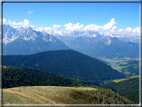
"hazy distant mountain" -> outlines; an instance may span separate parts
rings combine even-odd
[[[123,37],[119,37],[118,39],[122,41],[126,42],[139,43],[140,41],[140,36],[127,36]]]
[[[70,78],[78,79],[88,81],[102,81],[120,78],[124,78],[125,76],[121,73],[115,70],[106,64],[98,60],[83,54],[76,51],[70,50],[59,50],[57,51],[51,51],[43,52],[35,54],[29,55],[4,55],[3,58],[3,65],[12,66],[17,66],[25,68],[34,69],[42,71],[49,72],[64,76]]]
[[[118,38],[109,36],[103,36],[98,34],[96,37],[88,37],[84,36],[80,37],[77,37],[68,41],[66,41],[66,45],[67,45],[71,48],[75,50],[79,51],[90,56],[95,57],[105,57],[109,58],[118,57],[139,57],[139,43],[134,43],[130,42],[120,41]]]
[[[39,32],[34,30],[30,27],[24,28],[20,28],[16,29],[8,25],[3,25],[3,54],[7,55],[30,54],[51,50],[69,49],[70,48],[76,50],[93,57],[105,57],[109,58],[118,57],[139,57],[139,37],[137,36],[130,36],[126,35],[117,37],[105,36],[105,35],[98,32],[90,31],[87,32],[83,31],[81,32],[75,31],[69,34],[57,35],[52,36],[44,32]],[[114,35],[112,36],[116,36],[118,35]]]
[[[69,48],[68,46],[67,46],[62,42],[53,36],[48,34],[44,32],[38,32],[32,29],[31,27],[23,28],[16,29],[8,25],[3,25],[3,54],[10,55],[14,55],[23,54],[23,55],[27,54],[31,54],[44,51],[51,50],[70,49]]]
[[[127,34],[112,34],[114,35],[110,34],[104,34],[100,32],[90,31],[74,31],[70,33],[65,34],[67,33],[63,33],[63,35],[53,35],[62,41],[66,42],[65,43],[69,41],[70,40],[72,40],[78,37],[86,37],[91,38],[89,37],[93,38],[107,36],[114,37],[118,38],[118,40],[126,42],[138,43],[140,39],[140,36],[139,35],[135,35],[131,36]]]

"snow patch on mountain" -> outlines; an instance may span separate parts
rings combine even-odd
[[[110,45],[111,43],[111,39],[108,39],[105,43],[106,45]]]
[[[94,34],[93,33],[93,37],[96,37],[98,35]]]
[[[5,36],[3,40],[3,42],[6,46],[6,44],[13,41],[18,38],[18,36],[12,35],[11,39],[10,37],[9,39],[7,34],[5,34]]]
[[[43,37],[42,39],[47,42],[49,41],[47,38]]]
[[[22,39],[26,40],[30,40],[30,38],[25,37]]]

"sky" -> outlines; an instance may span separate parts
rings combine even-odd
[[[80,31],[91,31],[121,33],[125,33],[132,34],[130,33],[138,34],[139,32],[139,3],[3,3],[3,23],[6,24],[16,27],[26,27],[30,25],[34,29],[38,31],[45,31],[50,34],[54,34],[57,33],[61,35],[65,32]]]

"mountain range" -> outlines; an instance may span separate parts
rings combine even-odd
[[[137,37],[131,37],[127,36],[121,37],[114,37],[108,36],[95,32],[80,32],[74,31],[73,33],[62,35],[64,36],[58,35],[50,35],[44,32],[41,32],[33,30],[31,26],[24,28],[17,28],[15,29],[14,27],[7,25],[3,25],[3,54],[6,55],[21,55],[34,54],[34,53],[46,51],[51,50],[60,50],[73,49],[93,57],[105,57],[109,58],[118,57],[131,57],[131,58],[135,57],[139,57],[139,38]]]
[[[135,43],[129,42],[120,41],[118,38],[109,36],[101,36],[99,35],[95,37],[88,37],[82,36],[84,37],[78,37],[72,40],[70,40],[67,42],[66,43],[69,47],[73,49],[88,55],[94,57],[101,57],[112,58],[116,57],[120,58],[125,57],[135,58],[136,56],[138,59],[139,55],[139,43]]]
[[[13,55],[22,54],[22,55],[29,54],[51,50],[69,49],[71,49],[67,46],[62,42],[53,36],[48,34],[44,32],[38,32],[32,29],[31,27],[23,28],[16,29],[8,25],[3,25],[3,54],[9,55]]]

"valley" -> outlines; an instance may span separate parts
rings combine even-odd
[[[98,59],[100,59],[106,63],[114,69],[115,69],[120,72],[127,76],[127,77],[137,75],[139,75],[139,58],[130,58],[126,57],[122,58],[117,58],[117,57],[109,59],[109,58],[102,57],[98,57]]]

